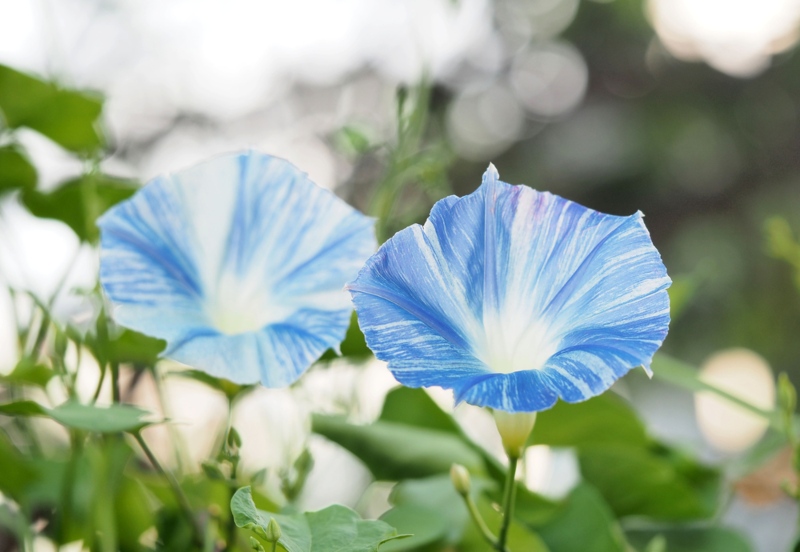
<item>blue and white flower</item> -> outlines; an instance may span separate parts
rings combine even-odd
[[[639,213],[628,217],[605,215],[551,194],[501,182],[494,166],[489,167],[478,190],[462,198],[451,196],[436,203],[425,226],[414,225],[397,233],[372,256],[349,287],[367,343],[379,359],[384,360],[398,381],[410,387],[437,386],[454,390],[456,400],[511,412],[533,412],[551,407],[559,398],[574,403],[603,392],[632,368],[643,364],[645,370],[667,334],[669,322],[668,275]]]
[[[319,187],[287,161],[259,153],[251,152],[218,157],[178,173],[156,178],[128,200],[112,208],[98,220],[102,238],[100,280],[115,309],[112,317],[121,325],[167,341],[165,356],[206,372],[241,383],[261,382],[269,388],[291,384],[328,348],[338,347],[348,327],[352,306],[343,287],[377,248],[372,221],[329,192]]]

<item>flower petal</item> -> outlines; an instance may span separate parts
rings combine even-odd
[[[421,306],[413,312],[405,309],[400,301],[395,302],[390,299],[370,293],[368,288],[360,288],[368,291],[353,291],[353,299],[359,314],[360,325],[370,348],[379,359],[388,361],[392,372],[399,382],[410,387],[435,386],[454,388],[471,383],[472,379],[489,373],[483,363],[462,348],[454,346],[435,326],[441,327],[442,321],[437,320],[438,315],[424,311]]]
[[[448,197],[435,205],[423,229],[415,225],[394,235],[368,262],[350,288],[367,342],[379,358],[386,361],[399,381],[411,386],[436,385],[455,390],[457,399],[510,411],[528,411],[546,409],[560,397],[572,403],[600,393],[631,368],[641,364],[647,366],[666,335],[669,322],[668,288],[670,280],[638,212],[629,218],[605,215],[551,194],[501,182],[491,165],[479,190],[463,198]]]
[[[209,374],[242,383],[260,382],[267,387],[282,387],[292,384],[327,349],[338,344],[344,337],[342,329],[349,326],[350,310],[326,311],[314,311],[305,309],[297,312],[284,322],[271,324],[258,331],[229,335],[217,333],[195,336],[176,347],[170,356],[175,360],[194,367],[200,367]]]
[[[372,219],[365,217],[329,192],[316,186],[306,175],[284,160],[253,152],[221,156],[181,172],[154,180],[131,198],[108,211],[98,222],[102,232],[101,281],[115,308],[114,317],[122,325],[168,340],[166,356],[243,384],[260,380],[268,386],[291,384],[325,349],[338,346],[347,329],[351,307],[343,287],[376,247]]]

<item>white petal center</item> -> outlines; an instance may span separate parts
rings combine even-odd
[[[240,279],[233,275],[225,275],[221,279],[208,305],[207,312],[213,326],[222,333],[228,335],[233,335],[257,331],[270,324],[286,320],[296,309],[290,306],[280,304],[275,298],[271,297],[266,286],[250,279]]]
[[[538,370],[543,368],[549,358],[558,351],[559,339],[553,335],[552,325],[540,320],[531,320],[505,313],[505,317],[499,313],[490,313],[484,317],[485,340],[480,356],[483,361],[493,370],[500,373],[510,373],[525,370]]]

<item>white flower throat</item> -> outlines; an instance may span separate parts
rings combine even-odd
[[[479,352],[479,358],[495,372],[510,373],[525,370],[538,370],[543,368],[549,358],[558,351],[559,340],[553,335],[552,326],[541,320],[531,320],[527,317],[516,316],[508,311],[503,313],[484,312],[484,342]]]
[[[228,335],[235,335],[257,331],[270,324],[285,320],[297,308],[279,303],[276,298],[272,297],[264,284],[254,278],[240,278],[232,274],[226,274],[220,278],[208,305],[208,315],[214,327],[222,333]]]

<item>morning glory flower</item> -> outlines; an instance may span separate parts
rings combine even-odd
[[[510,412],[535,412],[552,406],[556,401],[578,402],[603,392],[632,368],[641,365],[649,372],[649,363],[667,334],[669,321],[668,287],[671,281],[639,213],[628,217],[606,215],[551,194],[501,182],[494,166],[489,167],[478,190],[464,197],[449,196],[435,204],[425,225],[414,225],[397,233],[372,256],[349,287],[367,343],[379,359],[384,360],[398,381],[409,387],[436,386],[454,390],[456,400]]]
[[[167,341],[165,356],[205,372],[240,383],[262,382],[267,387],[290,385],[328,348],[337,347],[344,337],[353,308],[343,287],[376,249],[372,218],[366,217],[329,192],[315,185],[307,176],[285,160],[254,152],[220,156],[180,172],[156,178],[129,199],[115,206],[100,218],[101,240],[100,281],[114,307],[113,316],[118,324]]]

